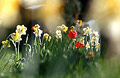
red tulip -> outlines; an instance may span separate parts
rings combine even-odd
[[[76,48],[83,48],[84,46],[84,44],[83,44],[78,41],[76,43]]]
[[[70,30],[68,36],[70,37],[68,38],[73,38],[73,39],[77,36],[77,32],[73,30]]]

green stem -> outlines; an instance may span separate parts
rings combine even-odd
[[[34,43],[35,49],[36,54],[37,52],[37,48],[36,41],[37,37],[35,37]]]
[[[19,50],[20,42],[18,42],[18,47],[17,56],[17,60],[19,60]]]

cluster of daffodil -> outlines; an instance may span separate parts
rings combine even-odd
[[[9,61],[8,61],[9,63],[12,59],[12,63],[17,66],[21,66],[21,68],[23,64],[20,60],[24,59],[22,58],[20,58],[19,51],[20,41],[22,40],[21,36],[24,35],[26,35],[27,28],[23,25],[17,25],[15,33],[11,33],[8,37],[7,39],[8,40],[2,41],[3,47],[1,49],[8,47],[11,47],[10,42],[10,40],[13,44],[15,48],[15,54],[12,54],[14,58],[14,60],[10,57]]]
[[[95,54],[100,52],[100,41],[98,31],[95,31],[89,28],[88,26],[86,27],[83,26],[83,36],[85,37],[80,38],[80,40],[76,42],[76,47],[79,48],[79,45],[81,49],[83,46],[86,48],[87,53],[86,58],[90,58],[95,56]],[[80,20],[78,20],[76,25],[79,25],[81,28],[82,22],[81,20]]]
[[[12,39],[12,41],[19,42],[22,40],[21,36],[24,35],[26,35],[26,31],[27,29],[23,24],[22,26],[18,25],[15,33],[10,34],[9,37],[13,38]],[[10,43],[9,45],[8,43],[9,41],[7,39],[6,41],[2,41],[3,47],[4,48],[5,48],[7,44],[8,44],[8,47],[10,47]]]
[[[98,51],[100,47],[99,39],[99,35],[98,32],[93,30],[92,32],[92,29],[88,28],[90,27],[85,27],[87,28],[83,28],[84,34],[86,37],[87,44],[86,45],[86,49],[93,48],[95,47],[96,49],[96,51]],[[88,38],[90,39],[87,39]],[[82,40],[82,39],[81,38],[81,40]],[[90,47],[90,45],[91,45],[91,46]]]
[[[50,59],[46,57],[50,55],[56,56],[58,52],[60,51],[62,51],[64,57],[67,59],[68,55],[70,57],[72,52],[69,55],[69,51],[75,51],[77,50],[78,54],[80,51],[84,57],[88,59],[90,58],[94,58],[96,55],[96,53],[99,53],[100,49],[100,43],[99,36],[98,32],[93,30],[88,27],[83,27],[83,33],[82,37],[81,35],[77,33],[76,26],[71,26],[69,32],[67,26],[63,24],[64,25],[58,26],[56,27],[56,31],[54,35],[52,36],[51,36],[47,33],[43,33],[43,30],[41,30],[39,25],[37,24],[33,26],[32,27],[33,33],[35,36],[34,45],[31,45],[27,43],[28,37],[27,35],[26,40],[26,45],[27,57],[31,57],[30,58],[39,53],[40,56],[42,61],[40,62],[43,62],[42,58],[43,59]],[[3,48],[8,47],[10,47],[10,41],[12,41],[12,42],[15,47],[16,54],[15,54],[17,58],[17,61],[19,61],[19,49],[20,41],[22,40],[21,36],[24,35],[26,35],[27,28],[23,25],[18,25],[16,29],[15,33],[10,34],[9,37],[10,37],[9,40],[3,41],[2,40]],[[78,20],[76,24],[77,26],[82,27],[82,21],[80,20]],[[66,53],[67,51],[68,49],[68,53]],[[62,38],[65,37],[67,38]],[[67,33],[67,37],[66,35]],[[57,52],[55,51],[59,51]]]
[[[58,39],[62,39],[62,32],[65,32],[66,33],[68,29],[68,27],[63,24],[62,26],[57,26],[56,31],[56,38]]]

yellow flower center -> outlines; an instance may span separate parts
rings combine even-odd
[[[14,38],[15,41],[19,39],[20,35],[19,33],[15,33]]]
[[[99,48],[99,44],[97,44],[96,48]]]
[[[95,36],[96,36],[94,32],[92,35]]]
[[[86,48],[89,48],[89,44],[88,45],[87,43]]]
[[[21,28],[21,32],[23,33],[23,28]]]
[[[49,35],[47,33],[46,35],[45,33],[44,38],[48,39]]]

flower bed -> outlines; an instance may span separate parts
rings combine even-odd
[[[40,29],[40,27],[37,23],[36,25],[32,27],[34,38],[33,42],[29,44],[28,42],[29,36],[29,35],[26,36],[26,40],[24,44],[25,48],[24,46],[25,51],[24,53],[25,55],[21,54],[23,53],[19,51],[20,41],[22,41],[22,36],[25,35],[26,35],[27,28],[23,25],[18,25],[16,29],[15,33],[10,34],[6,40],[4,41],[2,41],[3,46],[2,46],[0,51],[1,55],[1,59],[4,58],[2,55],[7,55],[2,51],[5,49],[7,49],[11,47],[11,45],[13,45],[15,49],[14,54],[11,54],[11,56],[8,60],[6,64],[1,68],[3,70],[1,72],[3,72],[7,70],[13,72],[21,72],[26,70],[25,74],[26,73],[27,73],[35,75],[39,73],[40,76],[43,77],[52,77],[51,73],[52,74],[59,76],[69,72],[73,71],[77,69],[76,67],[80,66],[80,71],[78,72],[82,73],[84,69],[84,71],[88,70],[90,65],[93,64],[93,66],[100,55],[100,40],[99,33],[89,28],[89,26],[85,27],[83,25],[81,20],[79,20],[78,22],[77,20],[76,26],[72,26],[69,28],[63,24],[64,25],[58,26],[56,28],[56,32],[48,33],[47,33]],[[11,65],[8,70],[8,68],[5,68],[11,64]],[[78,28],[80,32],[78,34]]]

